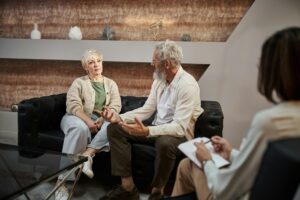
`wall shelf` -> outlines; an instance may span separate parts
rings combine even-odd
[[[23,39],[14,39],[0,38],[0,58],[11,59],[28,59],[51,60],[80,60],[85,49],[94,48],[98,49],[103,53],[105,61],[122,62],[150,62],[152,58],[153,49],[157,41],[115,41],[93,40],[66,40],[44,39],[39,40]],[[222,55],[223,50],[225,46],[225,42],[177,42],[182,46],[184,57],[183,63],[205,64],[209,64],[213,62]]]

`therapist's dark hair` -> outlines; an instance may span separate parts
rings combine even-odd
[[[258,80],[258,91],[263,95],[270,101],[274,103],[277,103],[276,97],[280,101],[287,101],[300,100],[300,27],[291,27],[279,31],[274,34],[265,41],[263,45],[262,50],[259,67]],[[277,97],[274,96],[276,92]]]

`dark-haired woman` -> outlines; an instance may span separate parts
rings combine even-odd
[[[203,143],[196,143],[196,155],[198,159],[202,164],[202,169],[199,168],[188,159],[182,160],[178,168],[176,180],[172,195],[173,196],[181,195],[195,191],[199,200],[214,199],[230,200],[235,199],[247,199],[250,190],[259,169],[263,154],[267,146],[268,142],[285,138],[300,137],[300,43],[300,27],[292,27],[277,32],[265,41],[263,45],[262,50],[259,68],[258,83],[258,91],[270,101],[274,103],[274,107],[258,112],[254,118],[247,136],[243,140],[239,150],[233,149],[227,140],[218,136],[211,138],[216,152],[219,152],[224,158],[231,162],[230,166],[224,169],[219,169],[215,166],[209,153]]]

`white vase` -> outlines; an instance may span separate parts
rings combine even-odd
[[[81,40],[82,38],[82,33],[79,27],[75,26],[70,28],[68,36],[69,36],[69,39],[77,40]]]
[[[34,27],[34,28],[31,33],[31,39],[41,39],[41,33],[38,29],[38,26],[35,22]]]

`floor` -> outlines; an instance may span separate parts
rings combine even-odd
[[[102,196],[106,194],[106,192],[111,189],[100,183],[100,181],[96,179],[90,179],[83,174],[82,175],[79,181],[76,186],[74,194],[71,200],[93,200],[98,199]],[[17,117],[16,113],[12,112],[0,112],[0,142],[6,144],[17,145]],[[44,199],[47,195],[55,186],[56,180],[53,180],[47,183],[44,183],[28,192],[27,194],[30,199],[35,200],[39,200]],[[148,194],[141,193],[139,199],[144,200],[148,199]],[[23,195],[16,198],[16,200],[27,200],[27,198]],[[54,200],[54,197],[51,197],[50,200]]]
[[[101,196],[105,195],[106,192],[110,190],[111,189],[101,184],[98,180],[94,179],[90,179],[86,176],[82,175],[80,179],[75,188],[74,193],[72,197],[72,200],[96,200],[100,198]],[[53,180],[51,181],[43,184],[31,190],[27,193],[27,196],[32,200],[40,200],[45,198],[50,191],[54,188],[56,181],[57,180]],[[140,196],[140,200],[147,200],[149,195],[141,193]],[[17,196],[16,200],[27,200],[25,196],[23,195],[18,197]],[[67,183],[68,188],[71,188],[71,183]],[[54,194],[50,199],[50,200],[54,200]]]

